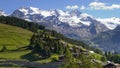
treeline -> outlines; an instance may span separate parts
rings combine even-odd
[[[8,17],[0,16],[0,23],[6,24],[19,27],[29,30],[33,32],[37,32],[38,29],[45,29],[45,27],[37,24],[37,23],[30,22],[20,19],[19,19],[15,17],[11,17],[7,16]]]

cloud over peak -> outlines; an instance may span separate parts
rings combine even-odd
[[[69,9],[78,9],[79,7],[80,6],[76,5],[71,6],[69,5],[64,8]]]

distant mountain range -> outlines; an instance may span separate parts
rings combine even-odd
[[[32,21],[40,24],[46,26],[47,29],[55,30],[56,31],[63,34],[68,37],[73,39],[82,40],[88,43],[88,44],[96,46],[97,45],[107,51],[107,50],[120,51],[120,49],[119,48],[117,49],[115,48],[119,47],[119,42],[119,40],[116,41],[115,39],[118,39],[119,36],[119,33],[117,33],[116,29],[120,29],[120,28],[116,28],[120,25],[120,18],[115,18],[117,17],[103,19],[99,18],[96,18],[86,13],[83,13],[78,10],[75,10],[65,11],[57,9],[53,10],[42,10],[38,8],[32,7],[24,7],[20,8],[14,11],[10,16],[12,16],[27,20],[28,21]],[[4,12],[2,11],[0,11],[0,15],[4,15]],[[111,43],[113,44],[110,44]]]
[[[67,11],[59,10],[59,9],[47,11],[45,10],[41,10],[37,8],[32,7],[28,7],[26,8],[22,8],[15,10],[11,16],[13,16],[24,19],[29,21],[33,21],[43,25],[47,27],[48,29],[55,30],[58,32],[62,33],[67,36],[73,38],[77,39],[88,38],[92,36],[105,31],[109,29],[103,24],[98,21],[93,17],[92,16],[85,13],[81,13],[80,11],[76,10]]]

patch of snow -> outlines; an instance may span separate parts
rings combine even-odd
[[[30,7],[30,8],[33,12],[30,14],[39,14],[40,13],[40,9],[35,7]]]
[[[45,17],[51,16],[55,13],[48,11],[41,11],[41,15],[43,15]]]
[[[80,23],[80,19],[75,16],[72,17],[68,16],[63,16],[59,17],[59,19],[60,21],[68,23],[70,26],[75,26],[73,27],[78,26],[79,26],[78,23]]]
[[[86,13],[83,13],[79,15],[82,17],[86,17],[84,18],[88,17],[92,17],[92,16]]]
[[[91,22],[89,21],[79,21],[83,24],[89,26],[91,25]]]
[[[77,16],[73,16],[72,19],[75,23],[79,23],[80,21],[80,20]]]
[[[58,10],[57,8],[57,10],[61,16],[65,16],[67,14],[61,10]]]
[[[25,8],[21,8],[18,10],[24,13],[24,15],[27,15],[28,14],[28,10],[25,9]]]

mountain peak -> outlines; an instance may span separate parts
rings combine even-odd
[[[29,14],[39,14],[40,13],[40,9],[35,7],[30,7],[32,6],[28,7],[23,7],[19,9],[18,10],[22,12],[26,15]]]
[[[57,9],[48,11],[46,10],[40,10],[39,8],[33,7],[29,6],[31,7],[23,7],[19,9],[18,10],[24,13],[24,15],[30,14],[31,15],[38,14],[43,16],[46,17],[56,15],[54,16],[64,15],[66,13],[64,11]]]
[[[68,13],[72,16],[78,16],[79,17],[81,13],[79,10],[75,9],[73,10],[72,10]]]
[[[92,16],[86,13],[83,13],[79,15],[82,17],[92,17]]]

